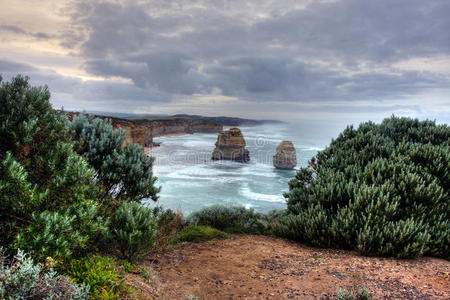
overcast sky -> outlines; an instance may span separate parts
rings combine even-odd
[[[353,122],[371,119],[377,121],[392,114],[434,119],[443,122],[450,122],[450,1],[418,0],[335,1],[281,0],[208,0],[98,1],[0,0],[0,73],[6,81],[18,73],[30,76],[33,85],[49,85],[54,107],[69,110],[93,110],[142,113],[189,113],[279,119],[346,120]]]

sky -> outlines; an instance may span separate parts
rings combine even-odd
[[[160,114],[188,113],[215,116],[222,115],[264,119],[336,121],[349,123],[370,120],[379,121],[392,115],[434,119],[441,123],[450,122],[450,0],[425,0],[328,1],[313,0],[240,0],[68,1],[30,0],[12,1],[0,0],[0,72],[5,82],[18,74],[30,76],[32,85],[48,85],[52,95],[51,100],[54,107],[75,110]]]

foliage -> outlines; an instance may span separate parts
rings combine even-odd
[[[354,295],[352,291],[350,290],[344,290],[340,289],[336,291],[335,299],[338,300],[368,300],[372,299],[372,298],[368,289],[366,288],[361,288],[357,291],[356,298]]]
[[[49,101],[50,94],[47,87],[30,87],[27,77],[17,76],[9,83],[2,82],[0,89],[0,231],[0,243],[10,249],[15,238],[20,241],[17,245],[23,245],[25,249],[36,250],[36,247],[24,241],[32,241],[35,236],[41,236],[41,249],[54,249],[51,239],[43,238],[44,231],[58,228],[62,229],[67,220],[67,211],[75,211],[90,200],[97,198],[99,190],[92,180],[94,172],[85,160],[74,151],[72,142],[68,139],[69,133],[65,116],[53,110]],[[91,215],[92,218],[81,218],[75,227],[82,228],[90,227],[91,222],[96,223],[96,216]],[[66,250],[73,251],[81,244],[68,245]],[[48,220],[51,216],[55,218],[53,223]],[[19,230],[21,237],[16,237]],[[85,241],[81,246],[89,242]],[[55,222],[64,222],[59,224]]]
[[[120,299],[120,295],[125,290],[119,273],[117,269],[116,263],[113,258],[96,255],[92,255],[78,260],[72,260],[68,274],[77,282],[87,284],[91,287],[90,295],[91,293],[91,299],[100,299],[104,300],[111,299]]]
[[[206,226],[188,226],[180,231],[178,235],[177,242],[200,242],[209,240],[217,238],[229,238],[229,234],[226,233],[214,228]]]
[[[152,210],[140,204],[133,202],[127,202],[122,204],[120,208],[115,213],[112,218],[109,236],[110,240],[117,244],[118,249],[123,257],[132,261],[138,258],[148,250],[154,247],[157,233],[157,225],[156,220],[153,215]]]
[[[204,208],[199,211],[192,213],[187,219],[187,223],[194,225],[201,225],[210,226],[229,233],[239,233],[262,234],[266,232],[269,227],[264,215],[256,212],[252,209],[247,209],[244,207],[228,207],[221,205],[213,205]]]
[[[92,250],[92,242],[98,240],[101,235],[107,232],[107,221],[99,215],[98,207],[94,201],[88,201],[62,209],[56,212],[45,211],[41,213],[33,213],[31,220],[31,224],[20,229],[16,239],[17,247],[35,253],[35,257],[41,260],[48,257],[67,259],[71,258],[75,251]]]
[[[41,266],[34,264],[32,259],[27,255],[23,251],[19,250],[14,259],[8,266],[6,263],[6,257],[0,252],[0,299],[18,299],[64,299],[89,299],[89,286],[84,284],[78,285],[74,283],[65,277],[57,274],[51,269],[43,268]]]
[[[160,250],[165,249],[175,241],[177,234],[183,227],[183,217],[182,213],[176,213],[170,209],[164,209],[160,206],[156,206],[152,212],[154,217],[157,221],[158,227],[156,242],[156,247]]]
[[[356,130],[350,125],[326,149],[318,153],[310,162],[309,166],[298,171],[295,177],[289,184],[290,191],[285,195],[288,199],[288,215],[279,220],[278,234],[317,246],[353,249],[364,255],[377,255],[401,257],[414,257],[426,254],[430,255],[448,257],[450,250],[450,200],[449,196],[450,180],[450,128],[446,125],[437,125],[431,121],[420,121],[407,118],[390,117],[378,125],[371,122],[363,123]]]
[[[104,192],[103,197],[113,197],[122,201],[127,200],[139,201],[144,198],[150,198],[156,201],[158,198],[157,194],[160,189],[154,186],[157,179],[152,173],[153,158],[146,155],[141,146],[134,144],[123,147],[125,130],[121,129],[114,130],[110,121],[80,115],[73,118],[69,125],[73,131],[72,139],[78,143],[77,149],[78,153],[85,156],[96,171],[96,180],[103,186]]]

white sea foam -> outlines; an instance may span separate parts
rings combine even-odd
[[[218,180],[219,178],[226,177],[235,176],[239,176],[242,174],[239,172],[235,172],[231,169],[218,169],[204,165],[193,165],[195,166],[186,167],[182,169],[170,173],[164,176],[168,178],[179,179],[193,179],[214,180]]]
[[[276,195],[257,193],[252,191],[249,187],[244,185],[239,191],[240,194],[248,199],[255,201],[277,202],[281,203],[285,202],[285,198],[281,195]]]

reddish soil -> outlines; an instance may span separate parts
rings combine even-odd
[[[232,239],[211,241],[197,244],[191,243],[169,252],[154,254],[141,263],[147,267],[151,267],[155,272],[154,276],[147,282],[138,276],[128,277],[127,281],[139,289],[143,298],[172,299],[189,299],[194,296],[201,300],[206,299],[333,299],[337,289],[357,289],[361,287],[368,287],[374,299],[450,299],[450,261],[433,258],[423,258],[411,260],[401,260],[390,258],[375,258],[358,256],[348,251],[311,248],[281,239],[262,236],[254,236],[242,235]]]

